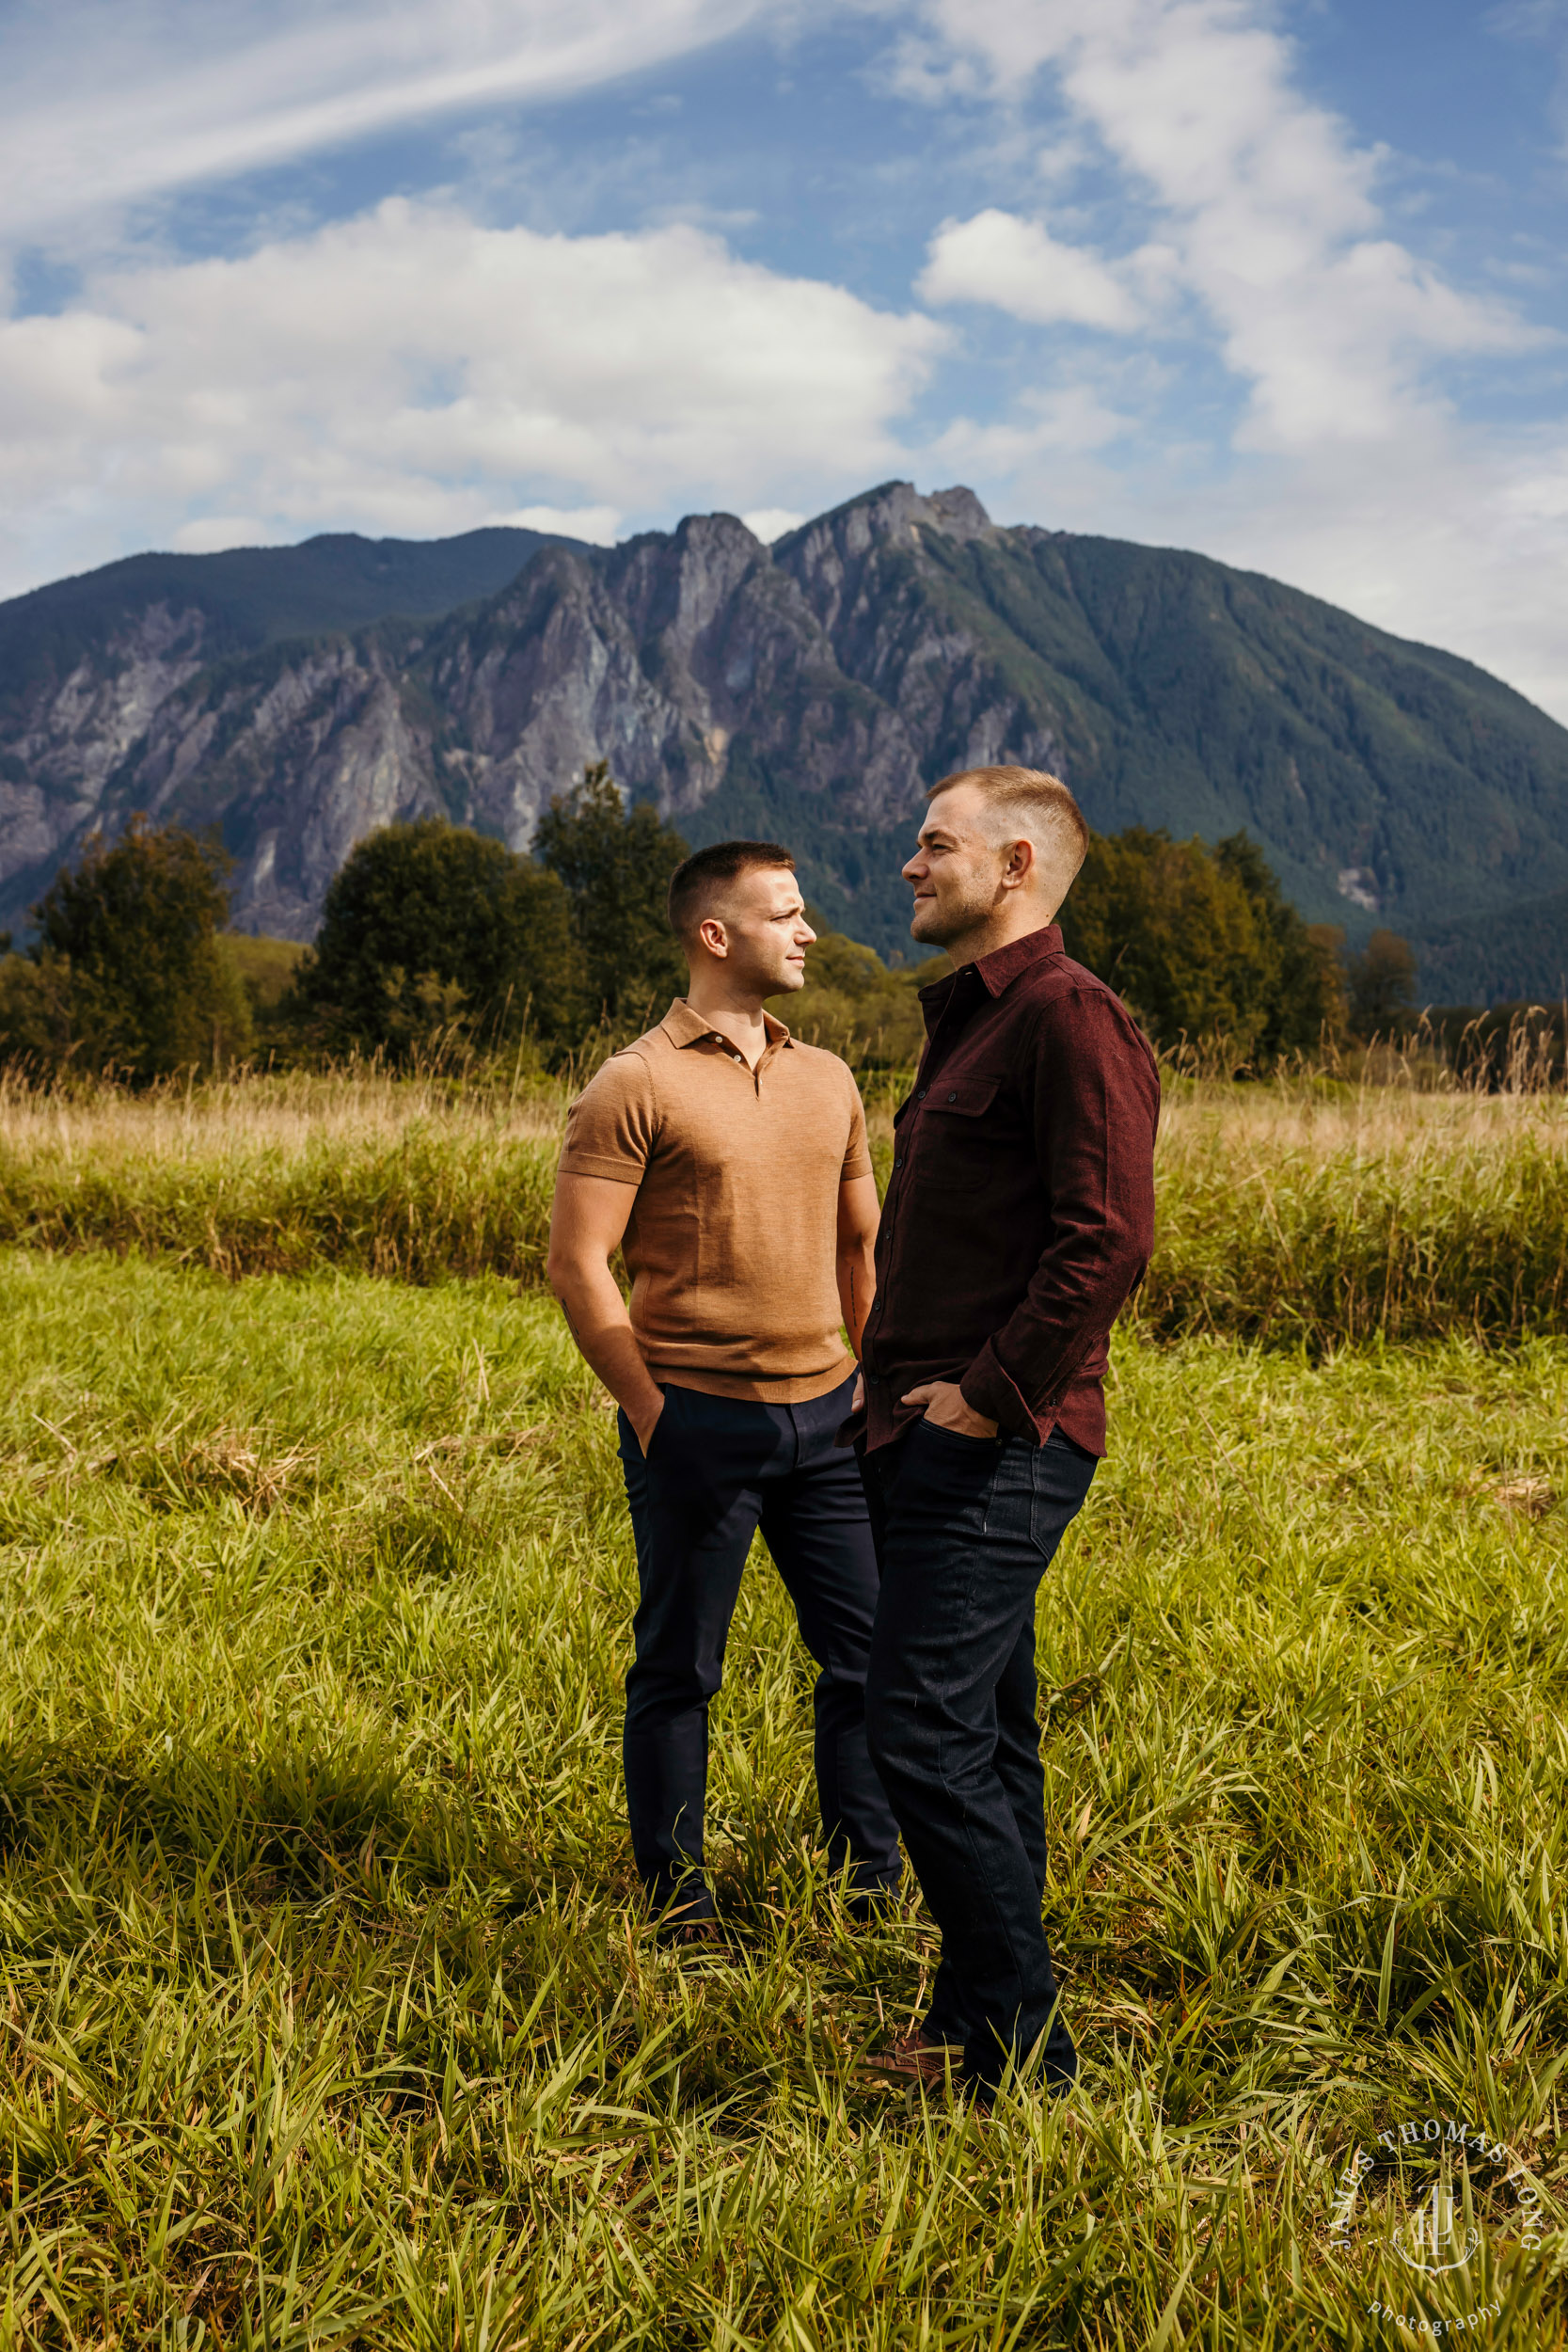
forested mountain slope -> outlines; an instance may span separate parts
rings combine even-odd
[[[693,842],[744,830],[792,841],[813,896],[837,924],[885,950],[905,937],[905,894],[896,878],[926,783],[958,765],[1012,756],[1065,773],[1101,830],[1139,822],[1213,839],[1246,827],[1307,916],[1344,922],[1354,939],[1381,921],[1431,947],[1431,979],[1445,998],[1560,993],[1568,886],[1568,731],[1471,663],[1389,636],[1317,599],[1194,554],[1033,528],[996,528],[967,489],[924,497],[896,483],[862,496],[767,548],[734,516],[700,516],[608,550],[497,532],[426,547],[344,540],[214,558],[142,558],[0,608],[0,921],[14,916],[91,823],[139,809],[220,824],[240,864],[237,917],[246,928],[308,937],[330,875],[361,834],[388,818],[437,809],[526,845],[541,807],[599,756],[631,792],[655,798]],[[342,549],[317,585],[240,568]],[[332,597],[372,600],[338,625],[323,617]],[[508,576],[471,584],[485,563]]]

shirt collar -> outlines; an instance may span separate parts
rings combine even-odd
[[[692,1009],[688,1000],[676,997],[659,1026],[678,1050],[721,1036]],[[768,1046],[792,1044],[791,1033],[786,1025],[764,1008],[763,1018]]]
[[[1052,923],[1022,936],[918,993],[923,1003],[937,1000],[939,991],[948,995],[969,971],[974,973],[990,997],[998,998],[1016,977],[1037,963],[1063,952],[1063,935],[1059,925]]]

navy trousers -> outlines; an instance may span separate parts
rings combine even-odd
[[[830,1858],[836,1869],[850,1862],[854,1887],[865,1898],[898,1882],[901,1867],[895,1822],[868,1755],[863,1686],[878,1590],[876,1555],[862,1483],[852,1455],[834,1447],[834,1438],[849,1408],[850,1382],[826,1395],[793,1406],[728,1399],[670,1385],[646,1460],[626,1415],[620,1416],[620,1451],[636,1546],[640,1591],[626,1694],[624,1760],[633,1852],[639,1871],[659,1910],[678,1893],[682,1920],[712,1915],[712,1899],[703,1876],[709,1700],[720,1687],[727,1636],[747,1554],[758,1526],[794,1603],[802,1639],[819,1669],[814,1693],[816,1775]]]
[[[862,1461],[882,1576],[865,1693],[870,1750],[943,1945],[925,2028],[931,2039],[964,2044],[964,2074],[994,2083],[1008,2058],[1022,2064],[1041,2042],[1044,2078],[1060,2084],[1076,2074],[1076,2050],[1056,2009],[1057,1990],[1042,1918],[1047,1856],[1035,1665],[1035,1604],[1039,1580],[1094,1477],[1096,1458],[1056,1432],[1043,1447],[1017,1438],[979,1440],[923,1421]]]

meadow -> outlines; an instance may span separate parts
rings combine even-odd
[[[702,1955],[657,1949],[636,1906],[618,1793],[619,1698],[635,1580],[608,1413],[536,1279],[562,1091],[533,1075],[396,1083],[372,1071],[133,1097],[8,1089],[0,1112],[0,1910],[1,2344],[517,2346],[1353,2346],[1447,2336],[1493,2346],[1568,2343],[1568,2160],[1558,2078],[1568,2046],[1564,1589],[1568,1108],[1560,1098],[1177,1085],[1162,1149],[1162,1256],[1114,1357],[1111,1455],[1042,1592],[1038,1642],[1053,1853],[1047,1909],[1085,2074],[1066,2103],[1007,2090],[990,2113],[879,2086],[864,2058],[917,2013],[935,1947],[915,1889],[875,1929],[850,1922],[813,1836],[808,1665],[764,1554],[746,1581],[717,1717],[710,1833],[728,1941]],[[1402,2259],[1391,2232],[1436,2177],[1429,2143],[1398,2135],[1433,2116],[1469,2126],[1481,2244],[1461,2267],[1429,2275]]]
[[[546,1076],[524,1061],[513,1068],[396,1079],[367,1064],[327,1075],[302,1071],[138,1094],[112,1088],[34,1087],[0,1073],[0,1243],[152,1251],[224,1274],[356,1270],[420,1284],[492,1273],[530,1286],[542,1281],[556,1152],[575,1074]],[[1302,1343],[1318,1352],[1350,1342],[1436,1338],[1462,1327],[1495,1341],[1568,1329],[1568,1097],[1560,1092],[1421,1091],[1406,1085],[1356,1085],[1309,1074],[1261,1088],[1168,1077],[1159,1152],[1160,1228],[1155,1261],[1132,1313],[1136,1328],[1162,1341],[1210,1330]],[[873,1073],[864,1079],[872,1150],[885,1181],[899,1079]]]

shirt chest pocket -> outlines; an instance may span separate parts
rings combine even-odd
[[[984,1190],[995,1164],[1000,1138],[993,1114],[1001,1081],[993,1076],[938,1081],[928,1090],[913,1142],[912,1173],[920,1188],[943,1191]]]

